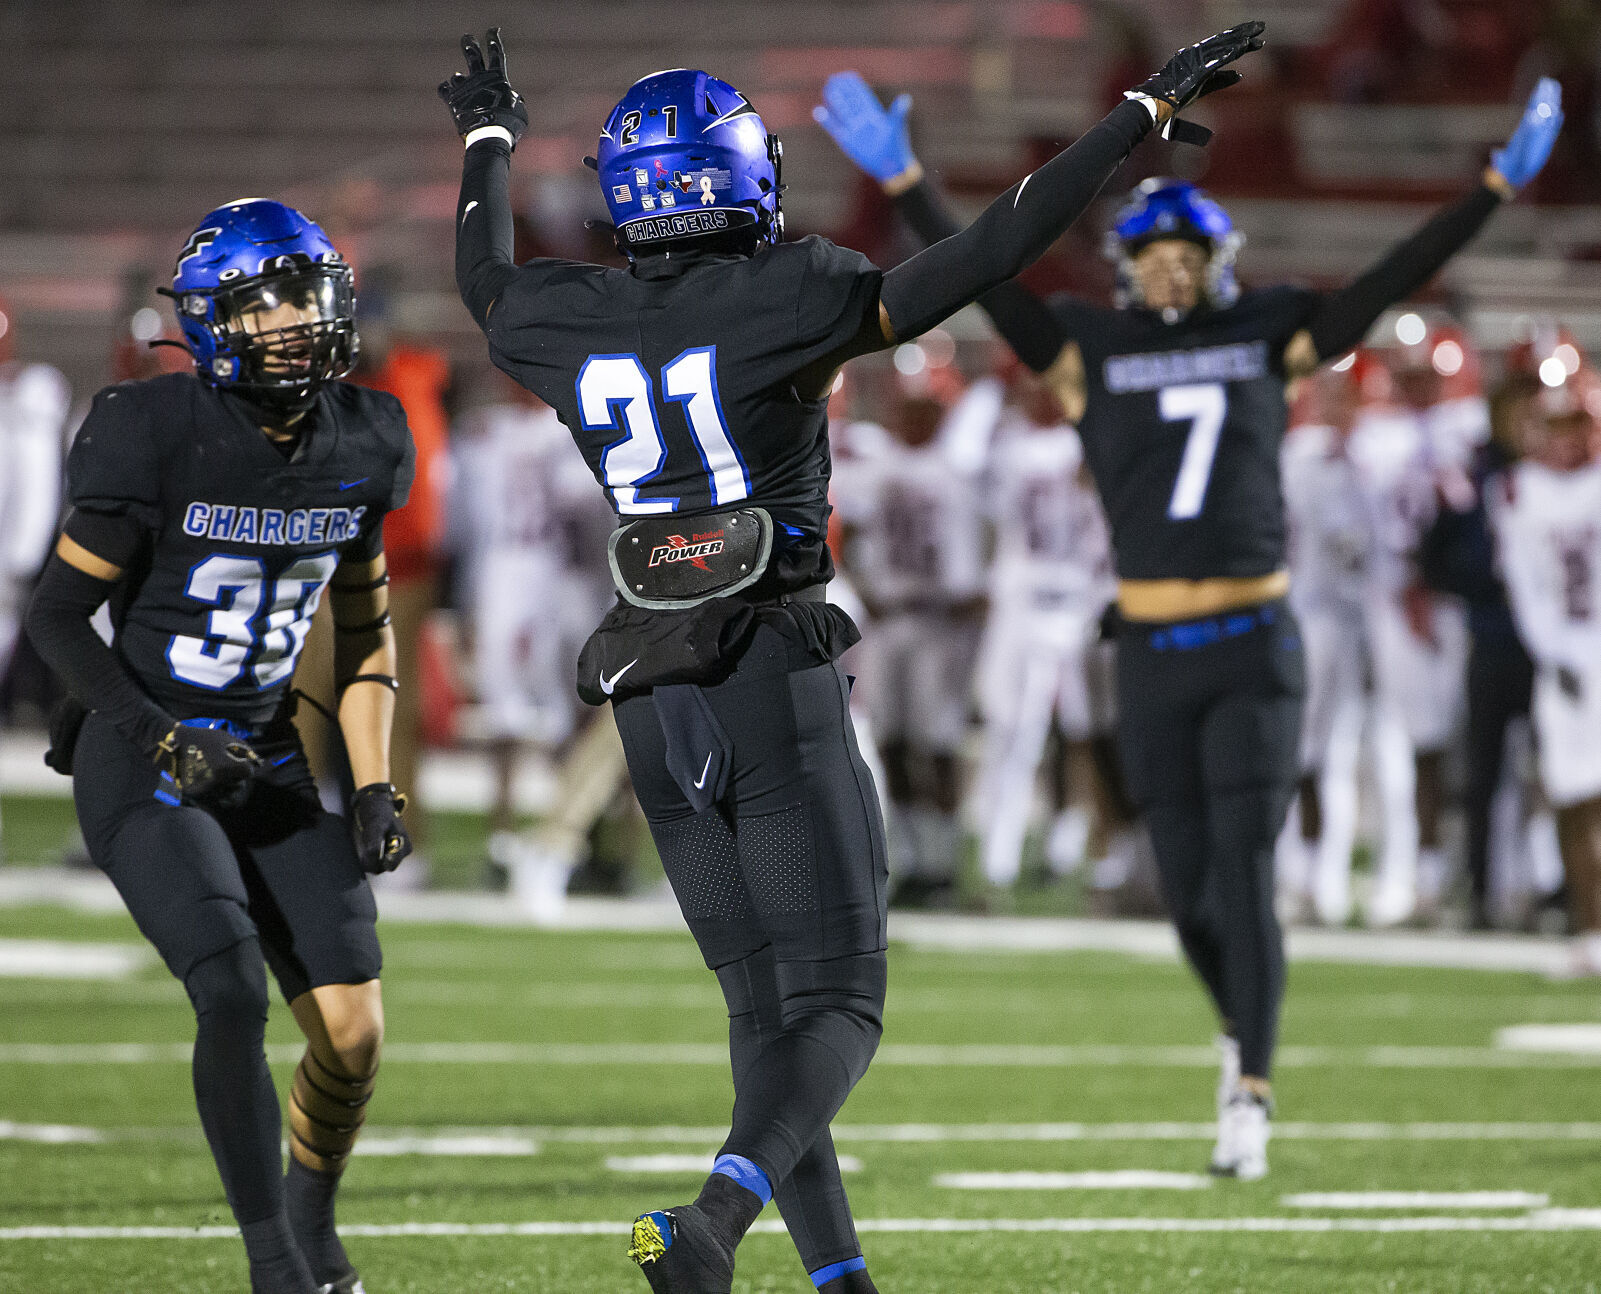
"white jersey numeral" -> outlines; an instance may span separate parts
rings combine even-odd
[[[619,515],[642,515],[675,512],[679,506],[678,498],[644,498],[639,490],[662,471],[668,453],[655,404],[651,380],[637,354],[590,356],[576,380],[580,417],[585,431],[624,431],[624,437],[606,446],[601,457],[601,475]],[[661,369],[664,400],[681,405],[692,438],[708,477],[712,505],[723,506],[748,498],[751,487],[749,473],[731,435],[721,406],[716,377],[716,347],[686,349]]]
[[[250,666],[257,684],[265,688],[291,675],[324,588],[339,560],[331,551],[297,560],[275,581],[268,582],[260,559],[220,555],[211,556],[191,570],[185,595],[217,608],[209,614],[205,637],[174,635],[166,655],[175,678],[209,690],[222,690],[237,681]]]
[[[1191,519],[1199,515],[1203,507],[1227,409],[1227,394],[1222,384],[1168,386],[1158,392],[1159,414],[1167,422],[1187,421],[1191,423],[1168,510],[1169,518],[1175,520]]]

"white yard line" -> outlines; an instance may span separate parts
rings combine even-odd
[[[627,1174],[694,1175],[704,1177],[712,1171],[715,1155],[709,1152],[704,1154],[668,1154],[629,1156],[609,1156],[603,1161],[609,1171]],[[837,1158],[841,1171],[848,1173],[861,1172],[862,1162],[853,1156],[841,1155]]]
[[[1177,943],[1169,924],[1158,921],[1117,921],[1077,918],[1005,918],[896,912],[890,918],[890,938],[896,942],[925,949],[995,954],[1105,952],[1176,961]],[[1386,966],[1546,973],[1559,973],[1569,965],[1570,953],[1562,942],[1530,936],[1391,931],[1380,932],[1297,929],[1288,933],[1291,960]],[[502,895],[461,892],[390,893],[380,888],[377,901],[387,923],[454,923],[486,927],[525,927],[535,923]],[[121,903],[109,881],[101,874],[48,867],[0,867],[0,906],[54,903],[91,911],[121,911]],[[682,919],[670,898],[661,893],[626,899],[576,898],[569,902],[555,928],[604,932],[683,931]],[[65,790],[66,781],[47,774]]]
[[[1285,1195],[1280,1202],[1288,1208],[1374,1210],[1435,1209],[1483,1210],[1488,1209],[1543,1209],[1550,1205],[1549,1194],[1502,1190],[1449,1192],[1423,1191],[1311,1192]]]
[[[1503,1028],[1496,1032],[1495,1046],[1511,1051],[1601,1057],[1601,1023],[1578,1024],[1528,1024]]]
[[[385,1047],[386,1064],[422,1064],[564,1066],[727,1067],[727,1051],[722,1043],[461,1042],[396,1042]],[[1041,1069],[1091,1067],[1216,1068],[1216,1053],[1211,1046],[980,1044],[888,1044],[880,1048],[874,1062],[878,1067]],[[1286,1046],[1277,1053],[1278,1065],[1288,1068],[1395,1069],[1587,1069],[1601,1067],[1601,1050],[1529,1051],[1467,1046]],[[54,1065],[188,1063],[190,1043],[11,1043],[0,1044],[0,1064]],[[300,1043],[269,1044],[268,1059],[277,1063],[296,1063],[304,1050]]]
[[[454,1135],[380,1135],[363,1136],[359,1144],[362,1156],[400,1157],[404,1156],[469,1157],[527,1157],[539,1154],[539,1142],[529,1137],[488,1133],[466,1133]]]
[[[0,979],[15,977],[66,980],[116,980],[125,978],[153,963],[155,955],[146,945],[131,943],[108,943],[29,939],[0,938]]]
[[[1217,1135],[1214,1122],[1065,1123],[905,1124],[835,1124],[831,1130],[836,1141],[860,1144],[1054,1143],[1105,1142],[1209,1142]],[[616,1146],[689,1145],[699,1147],[717,1146],[727,1135],[726,1126],[555,1126],[551,1125],[412,1127],[367,1127],[357,1153],[371,1154],[375,1144],[472,1143],[543,1146],[558,1144]],[[1274,1141],[1361,1142],[1601,1142],[1601,1122],[1380,1123],[1376,1122],[1321,1123],[1284,1121],[1273,1124]],[[162,1140],[200,1140],[198,1125],[97,1128],[0,1122],[0,1140],[59,1144]],[[422,1150],[396,1149],[376,1153],[430,1153]]]
[[[1017,1171],[1013,1172],[955,1172],[936,1175],[932,1180],[933,1186],[960,1190],[979,1191],[1144,1190],[1201,1190],[1211,1186],[1212,1178],[1200,1174],[1146,1170],[1111,1170],[1105,1171],[1062,1172]]]
[[[1522,1216],[1426,1216],[1394,1218],[1321,1217],[1166,1218],[1153,1217],[996,1219],[992,1218],[858,1219],[858,1231],[875,1234],[1094,1233],[1439,1233],[1469,1232],[1544,1233],[1601,1231],[1601,1209],[1544,1209]],[[610,1220],[572,1222],[343,1224],[341,1236],[368,1238],[446,1237],[468,1238],[622,1236],[630,1233],[631,1223]],[[109,1226],[14,1226],[0,1229],[0,1241],[39,1240],[237,1240],[237,1230],[231,1227]],[[760,1220],[752,1230],[775,1235],[786,1233],[782,1220]]]

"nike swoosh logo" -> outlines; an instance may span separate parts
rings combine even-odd
[[[613,694],[616,683],[636,663],[638,658],[635,658],[609,678],[602,676],[600,682],[602,692],[608,696]]]
[[[338,490],[343,491],[351,489],[364,483],[370,479],[370,477],[364,477],[353,481],[347,482],[341,480],[338,484]]]
[[[706,763],[700,776],[694,783],[696,789],[704,789],[705,783],[709,770],[710,763],[713,757],[714,752],[710,752],[707,757]]]
[[[467,217],[475,207],[479,204],[478,200],[470,200],[463,210],[461,218],[461,224],[464,225]]]

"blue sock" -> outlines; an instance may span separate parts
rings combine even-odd
[[[845,1276],[858,1272],[865,1273],[866,1263],[865,1257],[858,1256],[823,1268],[811,1273],[810,1277],[815,1287],[820,1290],[832,1282],[841,1281]]]
[[[765,1206],[772,1198],[772,1186],[765,1172],[753,1162],[739,1155],[723,1154],[717,1158],[713,1166],[713,1173],[725,1175],[737,1184],[755,1194]]]

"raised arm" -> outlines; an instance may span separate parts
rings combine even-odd
[[[833,74],[824,84],[822,104],[813,109],[813,117],[857,167],[876,180],[923,243],[931,245],[960,234],[964,228],[925,173],[912,148],[907,121],[912,99],[903,93],[886,109],[863,78],[852,70]],[[976,299],[1003,338],[1023,363],[1038,373],[1046,373],[1058,361],[1065,339],[1044,301],[1020,283],[1009,279]]]
[[[515,271],[513,223],[508,187],[510,155],[528,124],[527,110],[519,94],[509,85],[499,27],[490,29],[487,38],[487,59],[472,35],[461,38],[468,71],[454,74],[438,86],[438,93],[449,108],[466,149],[456,220],[456,276],[459,292],[480,327],[485,326],[493,304]]]
[[[1196,99],[1239,80],[1239,73],[1221,69],[1262,44],[1263,23],[1253,22],[1238,26],[1178,52],[1162,69],[1126,95],[1127,100],[1067,149],[1002,194],[967,228],[937,243],[885,274],[881,296],[881,324],[885,345],[921,333],[1026,269],[1083,213],[1134,146],[1158,123],[1169,126],[1181,110]]]
[[[1510,200],[1540,172],[1550,155],[1563,120],[1560,84],[1546,77],[1536,85],[1518,127],[1506,146],[1495,153],[1480,182],[1465,196],[1443,208],[1421,228],[1348,286],[1324,298],[1285,351],[1285,366],[1290,376],[1303,376],[1325,360],[1339,356],[1358,344],[1385,310],[1428,282],[1441,267],[1475,236],[1502,202]]]

